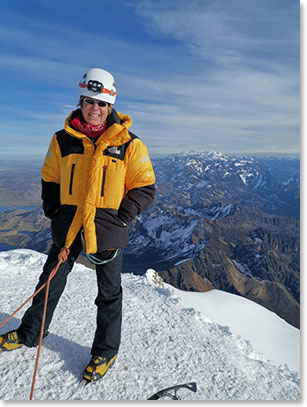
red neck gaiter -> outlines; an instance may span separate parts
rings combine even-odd
[[[106,121],[103,123],[99,125],[93,125],[88,123],[84,121],[82,114],[80,114],[73,118],[70,123],[73,127],[84,134],[89,137],[94,138],[101,135],[106,129],[107,127],[107,123]]]

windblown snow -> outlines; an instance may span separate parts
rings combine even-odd
[[[79,383],[82,372],[90,357],[90,349],[95,329],[96,309],[94,302],[97,293],[95,272],[77,263],[68,279],[67,287],[60,301],[42,348],[34,394],[35,400],[145,400],[160,389],[196,380],[197,393],[182,389],[177,394],[184,400],[300,400],[299,351],[299,331],[268,310],[240,297],[215,290],[207,293],[182,292],[160,282],[153,270],[148,270],[146,276],[122,275],[124,293],[122,343],[116,363],[101,381],[84,387]],[[30,250],[19,249],[0,253],[0,284],[1,288],[0,323],[32,294],[47,256]],[[13,352],[0,352],[0,400],[25,400],[29,399],[37,349],[24,347]],[[5,332],[18,326],[23,312],[19,311],[0,331]]]

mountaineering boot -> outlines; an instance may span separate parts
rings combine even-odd
[[[106,373],[108,369],[112,366],[116,359],[117,355],[116,355],[109,359],[105,357],[99,356],[93,356],[83,372],[83,379],[87,382],[91,382],[96,381],[102,378]]]
[[[0,336],[0,352],[3,351],[9,351],[14,350],[23,346],[25,345],[19,339],[16,329],[12,331],[8,332]]]

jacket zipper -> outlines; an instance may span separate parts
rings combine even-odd
[[[71,169],[70,185],[69,186],[69,195],[72,195],[72,193],[73,179],[75,167],[75,163],[73,163]]]
[[[103,166],[103,174],[102,179],[101,194],[102,198],[104,195],[104,191],[106,178],[106,174],[107,166]]]

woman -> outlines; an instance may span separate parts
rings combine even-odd
[[[51,321],[53,313],[65,287],[67,277],[75,262],[82,249],[96,266],[98,293],[95,303],[97,307],[97,326],[91,351],[92,357],[83,374],[83,378],[88,381],[95,381],[101,378],[116,359],[120,343],[122,312],[122,289],[121,284],[122,248],[128,244],[128,226],[138,214],[147,209],[154,199],[155,187],[155,177],[152,166],[146,147],[129,129],[132,123],[131,118],[115,111],[113,107],[117,95],[113,76],[108,72],[99,68],[93,68],[86,73],[79,84],[80,94],[79,108],[71,113],[65,123],[65,128],[54,135],[41,171],[43,209],[46,216],[50,218],[53,243],[38,284],[37,288],[46,282],[51,272],[58,262],[58,255],[62,247],[69,248],[70,253],[67,261],[61,265],[55,277],[51,280],[45,326],[45,335]],[[45,293],[45,288],[34,298],[31,306],[24,315],[20,327],[16,330],[0,336],[0,350],[12,350],[25,345],[31,347],[38,345]]]

